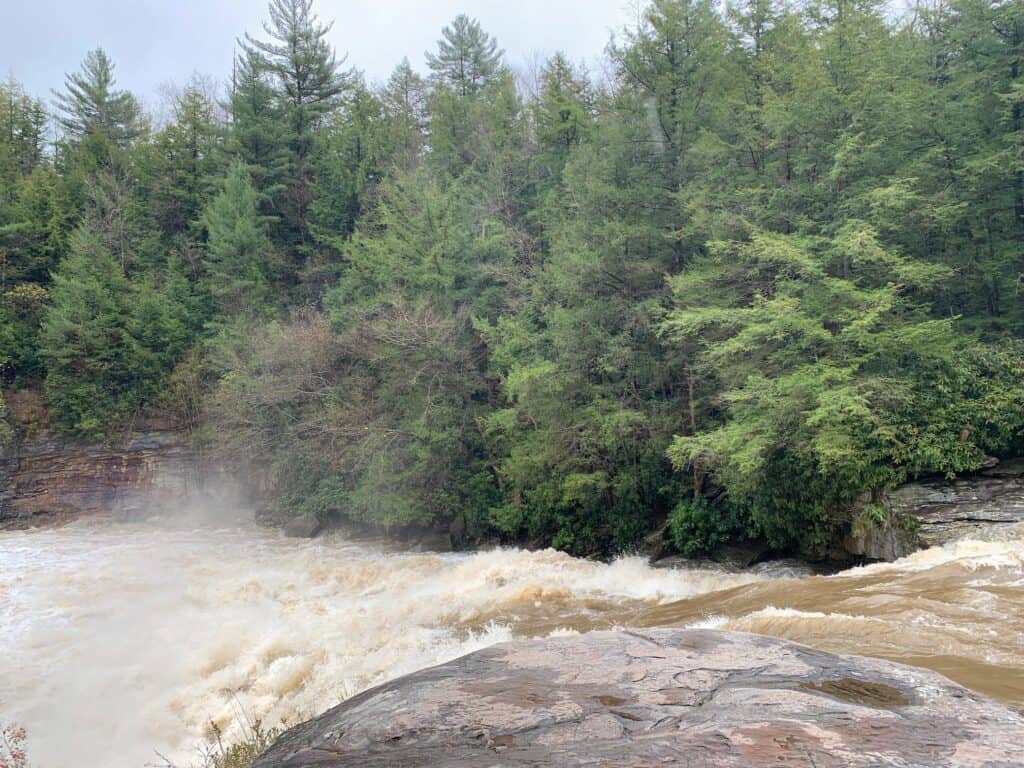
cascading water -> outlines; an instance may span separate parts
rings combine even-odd
[[[140,768],[163,754],[187,766],[212,722],[231,735],[242,711],[261,716],[268,725],[309,717],[374,684],[499,641],[519,637],[620,626],[701,624],[784,636],[831,650],[880,656],[934,668],[965,684],[1011,703],[1024,704],[1024,526],[922,552],[893,564],[875,565],[825,577],[788,566],[765,567],[741,574],[703,569],[657,570],[638,557],[607,564],[580,560],[551,551],[496,550],[469,554],[416,554],[397,551],[380,542],[353,542],[334,534],[312,541],[287,540],[275,532],[253,527],[185,529],[95,521],[55,529],[0,533],[0,721],[17,722],[29,729],[29,753],[36,768],[91,766]]]

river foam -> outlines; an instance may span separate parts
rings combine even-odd
[[[309,717],[372,685],[500,641],[631,625],[698,625],[779,635],[840,652],[866,653],[929,666],[1008,701],[1024,704],[1024,590],[1021,569],[1024,537],[1004,532],[918,553],[898,563],[863,567],[829,577],[804,575],[790,564],[738,574],[706,569],[653,570],[642,558],[626,557],[609,564],[571,558],[559,552],[503,549],[466,554],[401,553],[382,542],[352,542],[335,533],[314,541],[284,539],[279,533],[251,527],[188,529],[95,522],[55,529],[0,534],[0,719],[26,725],[35,768],[92,765],[117,768],[157,763],[156,750],[187,766],[213,722],[231,738],[245,714],[263,717],[268,726]]]
[[[352,543],[334,534],[315,541],[290,540],[260,528],[174,530],[125,524],[87,523],[56,529],[0,534],[0,680],[0,717],[27,725],[36,768],[61,768],[74,765],[139,766],[156,758],[155,749],[185,765],[212,722],[232,737],[243,711],[273,724],[306,718],[369,686],[522,634],[546,634],[614,625],[635,609],[763,579],[756,576],[651,569],[640,557],[626,558],[607,564],[575,559],[558,552],[503,549],[471,554],[420,554],[396,552],[379,543]]]

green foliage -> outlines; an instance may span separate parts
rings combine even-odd
[[[538,160],[548,165],[544,172],[556,183],[561,180],[561,173],[566,162],[576,147],[582,143],[590,130],[593,117],[593,96],[585,76],[578,72],[563,54],[558,53],[545,65],[541,74],[541,91],[533,106],[539,147],[541,151]]]
[[[215,188],[215,180],[222,174],[221,129],[215,117],[216,104],[203,81],[195,80],[173,99],[174,120],[154,136],[150,155],[141,157],[139,174],[151,207],[150,215],[169,242],[181,238],[198,239],[195,230],[202,212]]]
[[[101,47],[89,52],[82,63],[80,72],[66,75],[65,91],[56,93],[57,104],[62,114],[58,118],[58,123],[72,141],[81,141],[93,136],[101,136],[122,148],[142,134],[141,110],[135,98],[128,92],[114,90],[115,80],[113,75],[114,65]]]
[[[407,58],[403,60],[392,73],[380,94],[381,107],[387,122],[386,132],[392,151],[391,162],[408,171],[415,163],[426,142],[427,122],[427,83],[413,68]]]
[[[437,53],[427,53],[427,61],[437,81],[452,89],[461,98],[476,95],[495,77],[499,70],[503,53],[497,46],[497,41],[483,30],[479,22],[460,13],[451,24],[443,29]]]
[[[6,201],[2,199],[12,191],[17,177],[27,175],[43,162],[47,116],[46,108],[42,100],[33,98],[12,78],[5,83],[0,83],[0,180],[4,189],[0,193],[0,209]]]
[[[19,384],[26,384],[41,379],[45,372],[45,366],[39,351],[39,332],[48,299],[47,290],[33,283],[21,283],[3,294],[0,306],[0,368],[5,378]]]
[[[80,230],[73,235],[71,251],[53,278],[51,293],[52,303],[44,318],[41,349],[48,365],[47,392],[57,425],[71,432],[85,436],[103,435],[118,414],[131,410],[137,403],[134,362],[136,350],[127,330],[129,307],[127,301],[128,285],[121,269],[96,235]]]
[[[744,536],[748,529],[741,515],[727,505],[712,506],[703,498],[681,500],[669,516],[669,529],[674,546],[679,552],[690,557],[712,553],[718,547],[734,539]]]
[[[38,165],[28,175],[18,178],[11,189],[14,194],[6,213],[7,223],[0,225],[0,247],[5,253],[0,289],[5,290],[21,282],[27,282],[44,285],[49,281],[49,274],[57,265],[59,258],[66,248],[70,224],[67,200],[61,178],[50,168]]]
[[[725,487],[730,503],[748,513],[758,532],[776,546],[820,543],[829,533],[831,512],[869,488],[893,485],[921,471],[942,471],[951,475],[980,467],[987,452],[1005,450],[1023,415],[1018,400],[998,383],[1012,380],[1019,364],[1014,355],[968,346],[969,339],[958,334],[950,320],[932,317],[913,297],[944,277],[943,269],[913,262],[883,249],[871,231],[852,221],[832,241],[759,234],[749,242],[720,244],[671,281],[677,307],[666,316],[662,329],[671,339],[701,345],[698,360],[706,376],[720,383],[723,407],[719,418],[698,434],[676,438],[669,452],[676,465],[709,468]],[[991,432],[991,401],[998,398],[1006,433]],[[979,356],[993,366],[983,369]]]
[[[259,195],[251,183],[247,167],[237,160],[230,167],[222,190],[211,201],[203,213],[201,220],[207,231],[208,240],[205,262],[208,289],[217,301],[222,315],[229,319],[242,314],[253,316],[261,314],[271,303],[271,246],[266,235],[265,221],[258,211]]]
[[[337,336],[323,315],[301,312],[286,323],[257,327],[239,324],[222,332],[215,349],[215,364],[223,371],[214,401],[215,418],[229,445],[247,459],[265,464],[282,506],[292,510],[311,511],[325,517],[341,516],[390,528],[429,523],[454,515],[463,478],[472,470],[466,465],[474,428],[474,400],[481,383],[474,369],[473,351],[463,340],[469,326],[464,312],[446,316],[425,303],[412,305],[401,302],[359,318]]]
[[[8,387],[44,381],[57,426],[78,435],[105,435],[138,411],[163,408],[249,466],[281,508],[394,528],[454,525],[471,537],[552,545],[583,555],[627,549],[668,516],[678,549],[697,555],[736,537],[759,536],[779,548],[814,548],[834,538],[856,499],[924,472],[955,475],[1024,450],[1021,330],[1024,326],[1024,20],[1021,3],[960,0],[918,6],[910,18],[875,0],[816,0],[796,8],[768,1],[652,0],[608,48],[607,77],[596,83],[559,53],[532,72],[512,75],[494,38],[466,15],[444,28],[424,78],[405,60],[381,87],[343,69],[309,0],[272,0],[263,40],[246,38],[221,109],[205,80],[195,79],[172,100],[172,120],[151,133],[134,97],[115,88],[111,60],[95,50],[58,99],[63,137],[50,157],[44,107],[12,81],[0,87],[0,369]]]
[[[42,324],[40,350],[47,363],[46,389],[55,425],[81,437],[101,437],[112,433],[123,421],[159,392],[163,379],[194,332],[188,312],[187,287],[172,279],[159,290],[149,282],[133,287],[98,236],[82,228],[72,235],[70,252],[54,275],[49,302]]]
[[[249,168],[255,187],[260,194],[262,214],[270,215],[286,189],[285,180],[289,169],[288,130],[284,108],[275,89],[259,52],[250,50],[237,57],[235,64],[230,99],[227,106],[231,117],[231,128],[225,139],[225,149],[228,156]]]
[[[274,105],[283,124],[268,131],[273,137],[285,137],[288,158],[282,193],[276,201],[282,213],[280,234],[283,244],[291,248],[302,248],[308,236],[306,229],[312,195],[313,172],[309,160],[314,150],[316,134],[325,118],[335,109],[350,83],[326,38],[333,25],[320,23],[310,0],[272,0],[269,4],[269,21],[262,25],[270,40],[258,40],[246,35],[244,46],[246,65],[254,70],[249,74],[254,97],[259,95],[261,73],[268,74],[274,87]]]
[[[302,275],[308,291],[318,297],[337,281],[341,269],[335,255],[343,250],[367,204],[367,199],[384,177],[388,160],[396,150],[389,144],[394,137],[388,129],[388,119],[382,101],[358,82],[350,91],[343,111],[335,116],[318,141],[316,156],[315,200],[310,204],[310,229],[313,236],[329,250],[319,256],[308,259]]]

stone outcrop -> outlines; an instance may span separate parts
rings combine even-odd
[[[848,527],[849,531],[837,546],[834,554],[874,560],[893,561],[926,547],[941,545],[992,525],[1024,523],[1024,458],[1000,461],[993,458],[986,467],[975,473],[951,480],[939,477],[924,478],[885,492],[867,493],[852,506]],[[853,520],[866,503],[880,504],[888,513],[884,524],[859,526]]]
[[[362,768],[567,766],[688,766],[692,768],[860,768],[871,766],[992,768],[1024,765],[1024,716],[933,673],[874,659],[834,655],[779,639],[722,631],[663,629],[638,632],[610,632],[501,644],[402,678],[360,694],[311,721],[287,731],[255,763],[253,768]]]
[[[12,434],[3,428],[6,424],[0,423],[0,522],[4,519],[6,510],[12,509],[16,496],[16,489],[14,481],[14,476],[18,467],[18,443]]]
[[[901,486],[888,494],[887,503],[894,512],[913,518],[919,525],[916,534],[925,546],[934,546],[968,534],[974,530],[994,524],[1024,522],[1024,458],[999,463],[974,475],[951,481],[940,479],[927,479]]]
[[[0,451],[0,527],[18,527],[72,519],[81,515],[110,514],[122,516],[159,511],[162,505],[171,505],[197,486],[200,463],[181,434],[173,431],[159,430],[130,434],[114,445],[70,442],[44,430],[32,435],[18,437]]]
[[[910,554],[921,548],[922,542],[916,531],[903,527],[899,523],[901,516],[891,516],[883,526],[872,526],[860,531],[852,531],[843,539],[842,547],[845,552],[864,559],[890,562]]]

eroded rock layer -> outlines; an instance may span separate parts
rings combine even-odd
[[[995,524],[1016,523],[1024,522],[1024,459],[1004,462],[979,474],[950,481],[939,479],[929,479],[904,485],[889,493],[889,503],[894,510],[914,518],[919,524],[917,534],[926,546],[938,545],[969,534],[981,528]]]
[[[135,513],[150,514],[166,505],[177,503],[198,483],[199,462],[181,434],[170,430],[131,434],[117,444],[73,443],[45,432],[17,439],[5,447],[0,460],[0,526],[13,527],[71,519],[80,515],[101,514],[131,515]]]

